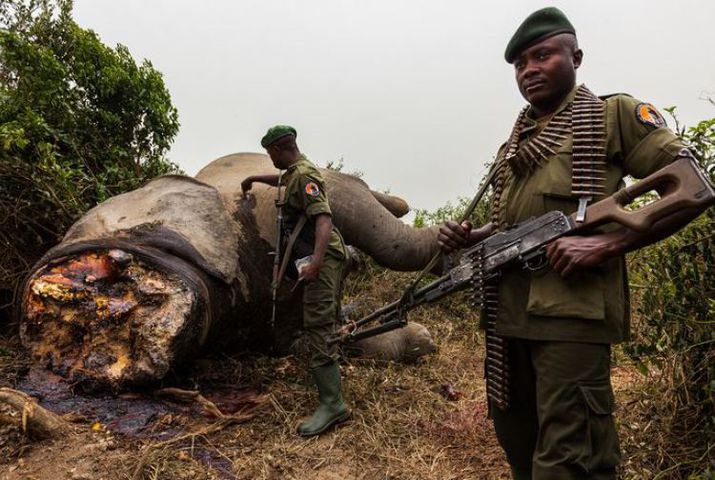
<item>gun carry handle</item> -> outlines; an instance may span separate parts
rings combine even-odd
[[[636,183],[620,190],[611,196],[596,203],[587,208],[585,222],[575,222],[575,213],[570,217],[577,228],[597,226],[612,221],[637,231],[647,231],[657,221],[683,208],[707,207],[715,203],[715,191],[693,160],[685,156]],[[645,193],[662,186],[665,192],[659,199],[634,211],[629,211],[623,208]]]

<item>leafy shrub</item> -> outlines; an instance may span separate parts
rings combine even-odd
[[[3,0],[0,11],[0,245],[5,253],[0,259],[0,301],[16,288],[19,280],[33,262],[55,243],[75,220],[90,208],[109,197],[138,187],[154,176],[179,170],[163,156],[178,130],[178,116],[159,72],[147,60],[138,66],[126,47],[120,45],[113,49],[103,44],[94,32],[80,28],[71,18],[72,4],[71,0]]]
[[[670,459],[657,466],[681,478],[694,474],[708,475],[708,454],[715,445],[715,302],[715,262],[713,234],[715,227],[715,208],[711,208],[675,235],[629,256],[629,269],[634,296],[634,341],[624,346],[624,352],[634,359],[642,373],[656,372],[666,381],[658,383],[662,387],[651,394],[657,396],[654,411],[650,413],[661,435],[655,441],[662,442],[663,458]],[[686,129],[676,123],[676,130],[690,146],[701,166],[710,176],[711,181],[715,180],[715,118]],[[675,109],[667,109],[673,115]]]
[[[455,203],[449,202],[433,211],[429,211],[425,209],[416,209],[413,222],[413,226],[417,228],[421,228],[440,224],[449,220],[456,221],[463,217],[472,200],[471,198],[463,197],[459,197]],[[488,222],[490,218],[489,210],[490,212],[491,197],[488,192],[484,198],[477,206],[468,218],[476,228]]]

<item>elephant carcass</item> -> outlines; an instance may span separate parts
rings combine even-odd
[[[277,322],[273,331],[269,330],[271,257],[275,235],[275,188],[256,184],[253,195],[243,197],[239,183],[250,174],[276,173],[265,154],[238,154],[220,158],[207,166],[193,179],[181,176],[163,176],[136,190],[110,199],[91,210],[72,227],[60,244],[47,253],[33,268],[24,285],[21,300],[21,338],[36,360],[74,381],[96,386],[120,389],[159,380],[173,368],[192,358],[201,347],[262,350],[280,353],[289,347],[301,324],[300,292],[292,292],[292,282],[285,281],[279,293]],[[373,193],[363,181],[336,172],[324,171],[334,219],[348,243],[353,244],[388,268],[413,271],[425,265],[436,249],[435,230],[416,230],[404,225],[384,205],[399,214],[407,206],[397,198]]]

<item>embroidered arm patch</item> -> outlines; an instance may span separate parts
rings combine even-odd
[[[314,198],[318,197],[320,194],[320,190],[318,186],[315,182],[311,181],[308,181],[305,187],[305,191],[308,196]]]
[[[636,115],[639,121],[644,124],[653,126],[657,128],[666,126],[665,120],[663,117],[652,104],[648,103],[639,103],[636,107]]]

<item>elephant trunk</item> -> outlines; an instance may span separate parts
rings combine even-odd
[[[337,172],[324,170],[329,197],[334,213],[333,220],[348,244],[355,246],[372,257],[379,264],[389,269],[403,271],[414,271],[422,269],[439,250],[437,242],[438,227],[415,229],[394,216],[391,210],[401,211],[394,207],[401,203],[407,205],[402,199],[371,191],[363,181],[355,177]]]

